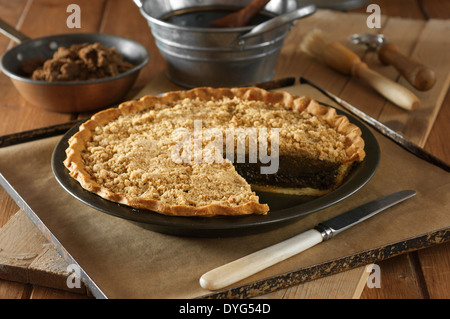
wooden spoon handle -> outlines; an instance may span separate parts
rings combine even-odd
[[[417,89],[423,91],[430,89],[434,84],[436,79],[434,71],[427,67],[407,57],[400,53],[399,49],[394,44],[388,43],[380,47],[378,54],[379,58],[382,63],[391,65],[395,67],[399,72],[402,75],[407,79],[407,81]]]
[[[362,62],[354,66],[353,71],[353,75],[357,78],[361,80],[370,86],[387,99],[398,106],[404,109],[409,110],[417,109],[420,105],[420,100],[409,90],[405,87],[399,84],[369,68],[365,63]]]
[[[244,26],[249,25],[251,21],[264,7],[270,0],[253,0],[246,9],[242,10],[240,17],[241,17],[240,21],[238,26]]]
[[[244,8],[238,11],[225,16],[211,23],[211,27],[241,27],[249,25],[251,21],[264,7],[270,0],[254,0]]]

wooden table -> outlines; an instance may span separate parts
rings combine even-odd
[[[138,41],[147,47],[151,56],[151,63],[143,69],[133,89],[128,93],[127,98],[131,98],[165,69],[165,62],[155,47],[153,39],[145,21],[132,1],[100,0],[91,1],[81,0],[75,2],[81,7],[81,29],[67,29],[66,20],[69,15],[66,11],[67,3],[56,0],[18,0],[14,1],[0,0],[1,18],[15,26],[30,37],[36,37],[58,33],[83,32],[103,32],[127,37]],[[360,297],[364,299],[405,298],[450,298],[450,290],[447,285],[450,281],[450,243],[446,243],[408,253],[376,263],[381,267],[382,279],[382,287],[378,289],[364,288]],[[18,132],[56,124],[82,117],[87,114],[62,114],[49,112],[32,106],[21,97],[7,77],[1,74],[0,79],[0,135]],[[424,0],[420,1],[406,0],[398,1],[378,0],[372,2],[380,5],[382,15],[422,20],[450,18],[450,4],[445,0]],[[450,95],[448,91],[443,97],[442,106],[426,139],[421,142],[427,150],[445,161],[450,162],[450,149],[448,145],[450,114]],[[36,285],[24,284],[12,281],[0,280],[0,298],[84,298],[88,296],[48,288]],[[6,224],[19,208],[6,192],[0,189],[0,227]],[[273,295],[273,298],[302,298],[301,289],[288,289]],[[335,85],[334,92],[357,105],[350,92],[346,91],[347,79],[342,86]],[[0,54],[15,44],[5,37],[0,37]],[[277,76],[283,76],[286,68],[284,62],[280,61],[277,71]],[[352,11],[359,13],[366,13],[366,6]],[[371,110],[373,116],[382,114],[381,109]],[[390,119],[381,117],[382,122]]]

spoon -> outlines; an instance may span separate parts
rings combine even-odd
[[[407,81],[417,89],[423,91],[429,90],[435,84],[435,74],[433,70],[401,54],[397,46],[391,43],[388,43],[386,37],[380,34],[355,34],[350,37],[349,41],[354,44],[363,44],[367,46],[369,50],[377,51],[379,60],[385,64],[394,66],[401,75],[405,77]]]

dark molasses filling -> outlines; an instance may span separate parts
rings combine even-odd
[[[267,185],[290,188],[301,188],[308,187],[321,190],[325,190],[331,188],[335,185],[338,171],[340,164],[327,161],[284,155],[279,156],[279,166],[277,172],[273,174],[261,174],[261,168],[270,164],[254,163],[237,163],[236,160],[233,164],[237,172],[250,184],[262,185]]]

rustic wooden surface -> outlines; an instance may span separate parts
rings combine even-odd
[[[362,290],[361,298],[366,299],[399,298],[450,298],[450,291],[447,285],[450,280],[450,243],[440,245],[396,257],[379,263],[382,275],[382,287],[369,289],[363,285],[358,288]],[[149,49],[152,61],[142,72],[129,97],[133,96],[144,86],[164,70],[166,64],[155,47],[145,20],[141,18],[137,9],[131,1],[98,0],[94,1],[79,0],[75,2],[82,8],[82,31],[87,32],[104,32],[128,37],[141,42]],[[66,9],[68,3],[57,0],[18,0],[14,1],[0,0],[1,17],[31,37],[35,37],[56,33],[55,29],[65,33],[79,31],[67,29],[65,24],[67,16]],[[60,114],[43,111],[31,106],[20,97],[8,78],[2,75],[0,79],[0,89],[2,94],[0,124],[0,135],[56,124],[77,118],[85,114]],[[432,0],[422,1],[404,0],[400,1],[378,0],[373,2],[379,4],[383,15],[390,17],[408,18],[425,22],[430,19],[450,19],[450,3],[445,0]],[[431,130],[424,135],[416,137],[418,142],[435,155],[450,163],[450,149],[447,145],[448,133],[448,123],[450,119],[450,93],[440,97],[443,101],[440,111],[434,115],[435,123]],[[5,280],[0,280],[0,298],[87,298],[85,294],[75,294],[59,289],[46,288],[36,284],[26,284]],[[13,217],[19,209],[12,199],[1,188],[0,193],[0,227],[6,225]],[[272,296],[274,298],[312,298],[316,295],[307,295],[307,287],[298,288],[294,287]],[[381,109],[371,110],[381,120],[402,119],[389,104]],[[333,91],[352,102],[352,83],[339,86],[340,81],[335,81],[335,86]],[[13,44],[6,37],[0,37],[0,53],[6,50]],[[406,32],[399,37],[406,37],[415,32],[423,32],[419,29],[406,28]],[[420,47],[403,47],[411,54],[420,54]],[[334,298],[349,298],[353,297],[334,292]],[[345,276],[352,276],[345,272],[340,279],[340,283],[345,283]],[[365,13],[365,7],[352,11]],[[329,281],[320,287],[326,291]],[[445,35],[433,34],[426,36],[443,37]],[[403,132],[412,136],[414,132]],[[389,32],[389,24],[384,28]],[[306,70],[299,69],[298,74]],[[45,19],[41,18],[45,11]]]

